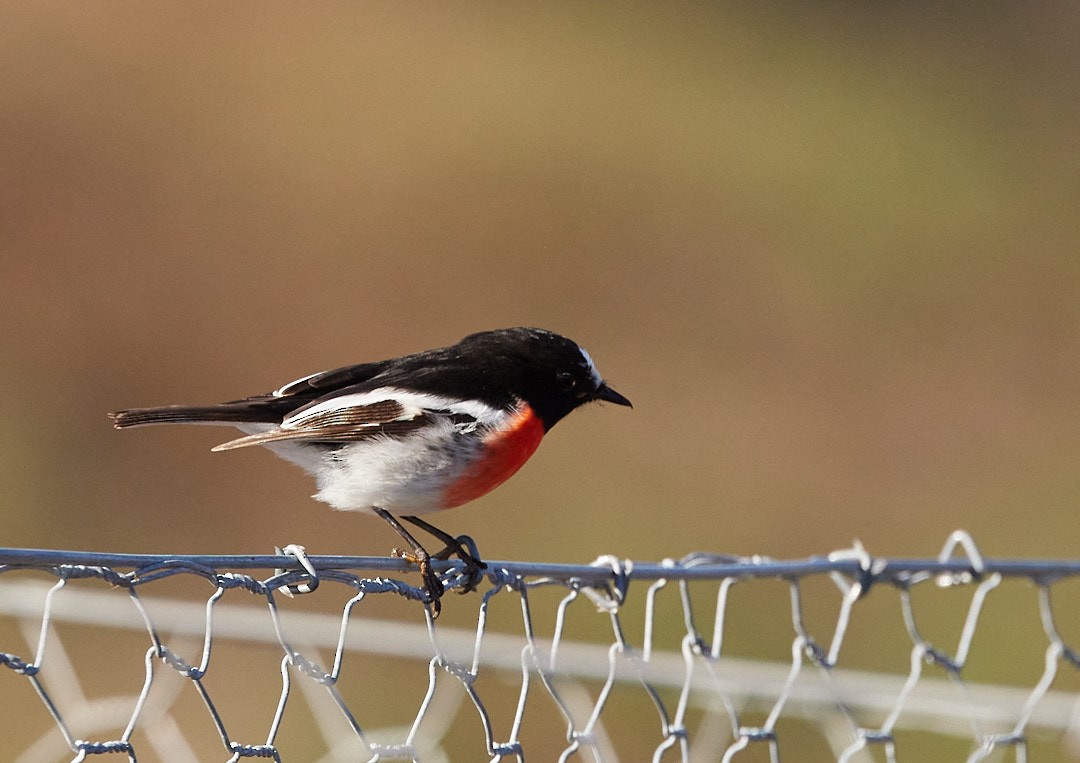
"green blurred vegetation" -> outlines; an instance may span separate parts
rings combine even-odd
[[[238,398],[319,369],[447,344],[476,329],[539,324],[578,339],[636,409],[592,408],[561,424],[518,478],[478,503],[439,519],[449,531],[473,533],[488,557],[583,561],[604,553],[650,560],[702,550],[787,557],[826,552],[858,537],[877,555],[931,556],[954,527],[968,528],[990,556],[1078,556],[1080,365],[1080,98],[1080,14],[1074,6],[897,4],[414,6],[380,3],[340,6],[44,3],[0,9],[0,350],[0,499],[5,545],[149,552],[263,552],[289,541],[319,553],[385,553],[396,541],[379,523],[316,505],[308,477],[264,452],[208,453],[228,435],[210,428],[113,432],[103,414],[118,407]],[[1004,645],[1037,627],[1031,619],[986,634]]]

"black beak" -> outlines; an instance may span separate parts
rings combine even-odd
[[[601,384],[594,395],[594,399],[609,402],[628,407],[633,407],[629,400],[605,384]]]

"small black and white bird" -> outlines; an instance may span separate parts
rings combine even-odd
[[[587,351],[563,336],[538,328],[509,328],[472,334],[454,345],[386,360],[349,366],[305,376],[270,393],[210,406],[171,406],[122,410],[110,414],[116,428],[173,423],[225,424],[237,428],[246,435],[217,446],[214,452],[260,444],[313,474],[319,491],[314,496],[337,509],[371,512],[388,522],[411,547],[410,558],[419,565],[435,615],[443,587],[430,567],[430,555],[397,520],[396,515],[431,533],[448,545],[434,557],[458,556],[475,570],[482,564],[455,539],[417,516],[459,506],[488,493],[517,472],[537,448],[544,434],[577,407],[596,400],[630,407],[630,401],[605,384]]]

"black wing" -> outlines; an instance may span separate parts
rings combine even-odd
[[[268,431],[245,436],[217,446],[211,450],[218,451],[291,440],[309,442],[334,443],[354,442],[378,435],[392,434],[399,435],[418,429],[446,412],[434,411],[412,407],[408,408],[392,398],[386,398],[369,404],[344,406],[306,416],[302,415]]]
[[[152,424],[187,423],[279,423],[290,413],[322,397],[348,387],[366,382],[382,373],[392,364],[391,360],[342,367],[311,375],[286,384],[274,392],[208,406],[168,406],[128,409],[109,413],[116,429]]]

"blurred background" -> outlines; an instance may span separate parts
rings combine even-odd
[[[538,325],[577,339],[634,409],[592,406],[559,425],[516,479],[472,505],[437,518],[444,529],[474,534],[487,558],[582,562],[607,553],[651,561],[696,550],[789,557],[828,552],[859,538],[876,555],[933,556],[950,530],[966,527],[990,556],[1077,557],[1080,474],[1080,214],[1080,12],[1071,6],[932,6],[928,4],[481,5],[70,4],[7,4],[0,25],[0,377],[2,545],[154,553],[267,553],[276,543],[303,542],[311,553],[385,554],[398,540],[379,522],[314,503],[309,477],[264,451],[208,452],[231,434],[216,428],[111,429],[105,412],[128,406],[216,402],[265,391],[317,370],[445,345],[477,329]]]

